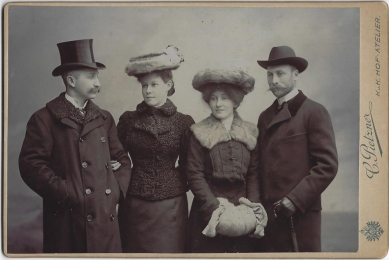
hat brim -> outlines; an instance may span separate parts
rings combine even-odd
[[[98,62],[94,63],[71,63],[63,64],[57,67],[52,71],[52,75],[55,76],[60,76],[63,72],[72,70],[85,68],[100,69],[104,69],[107,67],[103,64]]]
[[[257,62],[262,68],[267,69],[268,66],[272,66],[283,65],[287,64],[290,65],[295,66],[300,73],[301,73],[306,70],[306,69],[308,65],[308,61],[303,58],[299,57],[286,57],[288,58],[283,58],[271,60],[261,61],[257,61]]]
[[[254,89],[255,79],[242,70],[238,69],[207,69],[197,73],[192,80],[192,84],[193,88],[201,92],[203,92],[208,85],[209,84],[215,84],[224,83],[233,85],[238,88],[240,88],[246,95]]]

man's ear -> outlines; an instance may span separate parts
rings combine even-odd
[[[71,75],[67,76],[66,80],[67,80],[68,85],[72,86],[70,87],[75,87],[76,78],[73,76],[69,76]]]
[[[293,73],[293,79],[295,82],[298,78],[299,72],[298,70],[294,70]]]

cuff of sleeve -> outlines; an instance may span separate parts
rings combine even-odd
[[[261,203],[254,203],[245,198],[240,198],[239,201],[240,203],[245,205],[249,207],[253,210],[256,220],[256,225],[254,233],[248,236],[255,238],[260,238],[264,237],[264,230],[267,224],[268,220],[267,214],[266,211]]]
[[[286,196],[291,202],[292,200],[292,202],[303,214],[306,210],[306,207],[304,202],[292,191]]]
[[[227,199],[223,198],[217,198],[218,202],[219,200],[219,205],[213,212],[210,220],[208,223],[208,224],[202,232],[205,236],[211,237],[215,237],[217,233],[216,228],[219,223],[220,217],[226,208],[227,204],[229,203]]]
[[[213,200],[203,205],[199,210],[201,212],[201,216],[204,221],[208,222],[210,219],[213,212],[213,211],[217,209],[220,203],[215,197]]]

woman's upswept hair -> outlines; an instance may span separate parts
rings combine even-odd
[[[172,85],[168,92],[167,96],[172,96],[175,92],[173,77],[172,70],[168,69],[164,69],[166,70],[157,70],[150,72],[151,73],[155,73],[160,76],[162,80],[166,83],[169,81],[173,82],[172,83]],[[144,73],[146,74],[139,74],[133,75],[137,78],[138,82],[146,75],[149,74],[150,73]]]
[[[232,84],[223,83],[219,83],[217,84],[208,84],[203,87],[201,93],[202,91],[202,97],[205,102],[209,104],[209,103],[211,96],[215,91],[220,90],[225,92],[229,97],[236,105],[236,109],[241,103],[246,93],[239,88]]]

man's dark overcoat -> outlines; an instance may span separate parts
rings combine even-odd
[[[92,102],[87,102],[85,119],[81,114],[65,97],[64,93],[33,114],[28,123],[26,134],[19,159],[19,165],[21,176],[28,186],[43,198],[44,253],[59,252],[69,253],[74,252],[122,252],[116,210],[120,197],[125,195],[129,183],[131,162],[117,137],[117,131],[113,117],[109,112],[101,109]],[[111,159],[117,160],[123,165],[114,173],[110,163]]]
[[[269,219],[265,232],[265,236],[260,243],[260,251],[274,251],[283,252],[292,250],[292,244],[290,228],[290,221],[279,221],[274,218],[273,203],[287,196],[299,209],[294,216],[294,223],[297,236],[299,251],[321,251],[320,237],[321,233],[321,194],[335,177],[338,167],[338,160],[334,133],[330,117],[324,106],[309,99],[300,91],[298,95],[286,104],[281,111],[277,113],[278,104],[277,100],[260,115],[258,123],[259,133],[258,143],[260,148],[260,168],[259,172],[261,201],[266,209]]]

